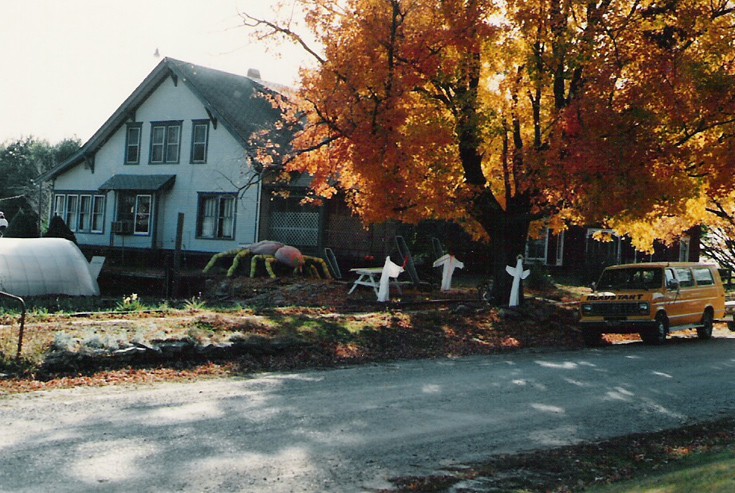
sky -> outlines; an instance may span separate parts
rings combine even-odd
[[[252,41],[238,13],[244,11],[265,17],[272,17],[270,7],[272,0],[2,0],[3,26],[0,30],[0,59],[4,68],[0,72],[0,143],[32,136],[54,144],[66,138],[78,138],[85,143],[165,56],[242,75],[250,68],[258,68],[264,80],[290,85],[297,82],[298,68],[308,60],[299,48],[267,47],[264,42]]]

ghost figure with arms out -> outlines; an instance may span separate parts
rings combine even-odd
[[[378,298],[376,299],[380,302],[386,302],[389,298],[389,284],[391,278],[397,278],[400,273],[404,272],[404,268],[392,262],[389,256],[386,259],[381,275],[379,283]]]
[[[530,274],[530,270],[523,270],[523,256],[518,254],[516,267],[506,266],[506,272],[513,277],[513,281],[511,289],[509,304],[510,307],[518,306],[520,302],[520,281],[527,278]]]
[[[436,260],[433,264],[434,267],[438,267],[443,266],[441,286],[441,291],[447,291],[451,290],[451,283],[453,272],[456,268],[463,269],[465,264],[458,260],[452,255],[446,254]]]

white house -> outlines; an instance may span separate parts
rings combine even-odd
[[[104,124],[74,156],[45,173],[40,179],[54,182],[51,214],[60,216],[75,234],[80,246],[90,248],[120,247],[145,250],[172,250],[176,245],[177,219],[180,213],[184,214],[183,250],[206,253],[223,251],[258,240],[262,186],[259,181],[249,188],[242,189],[259,167],[253,160],[251,137],[256,131],[269,130],[275,139],[287,144],[290,137],[274,129],[280,114],[264,96],[273,89],[258,78],[235,75],[165,57]]]

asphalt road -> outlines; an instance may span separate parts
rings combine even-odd
[[[518,352],[506,355],[425,361],[410,361],[323,371],[263,374],[256,377],[137,387],[86,388],[0,397],[0,491],[117,491],[134,492],[177,491],[215,492],[370,491],[390,486],[386,479],[396,475],[425,475],[495,454],[540,448],[674,427],[735,412],[735,339],[721,337],[710,341],[674,340],[659,348],[634,344],[566,352]]]

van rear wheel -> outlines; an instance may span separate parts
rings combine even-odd
[[[710,310],[706,310],[703,315],[702,322],[702,326],[697,328],[697,335],[699,339],[706,340],[711,338],[712,336],[714,319],[713,314]]]
[[[668,321],[666,317],[662,312],[655,317],[656,324],[653,328],[640,332],[641,339],[645,344],[654,345],[660,345],[665,342],[668,330]]]

